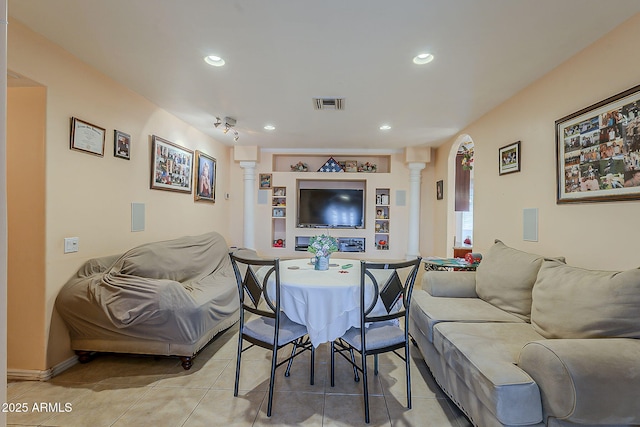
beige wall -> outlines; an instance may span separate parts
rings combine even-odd
[[[637,244],[640,234],[636,225],[640,212],[640,201],[562,205],[556,205],[555,144],[555,120],[579,110],[639,84],[640,57],[635,54],[640,33],[640,15],[636,15],[622,25],[462,131],[473,139],[475,146],[475,171],[474,250],[485,251],[497,237],[512,247],[552,256],[563,255],[570,264],[589,268],[618,269],[634,268],[638,266]],[[497,157],[498,148],[517,141],[522,141],[522,172],[498,176]],[[524,208],[539,208],[539,242],[524,242],[522,235],[522,217]],[[436,180],[446,178],[447,159],[455,137],[437,150]],[[446,251],[446,229],[438,227],[436,234],[436,250],[442,253]],[[436,204],[435,220],[439,222],[446,218],[446,204]]]
[[[12,303],[8,306],[7,321],[7,345],[10,350],[7,363],[9,368],[38,369],[46,364],[45,355],[42,351],[42,344],[45,340],[45,299],[44,295],[45,273],[45,139],[46,105],[46,89],[42,87],[30,87],[20,88],[10,87],[7,93],[7,193],[8,219],[8,300]]]
[[[0,187],[0,368],[0,401],[7,402],[7,374],[5,368],[7,364],[7,263],[8,254],[7,217],[7,202],[6,185]],[[6,60],[7,32],[7,0],[0,0],[0,16],[2,23],[0,33],[0,65],[0,77],[0,129],[6,129],[6,97],[7,65]],[[6,132],[0,132],[0,176],[6,176]],[[6,414],[0,412],[0,426],[6,425]]]
[[[45,336],[39,352],[46,355],[39,366],[25,366],[21,363],[10,367],[16,369],[48,369],[70,357],[67,330],[53,308],[58,291],[83,262],[93,257],[119,253],[137,244],[216,230],[228,238],[229,209],[223,195],[228,189],[229,148],[187,125],[150,102],[104,76],[14,20],[9,25],[8,52],[8,68],[43,85],[47,92],[46,110],[45,267],[45,281],[37,291],[44,300],[44,324],[37,330],[28,332]],[[192,195],[150,189],[150,136],[155,134],[192,150],[201,150],[218,160],[216,204],[194,202]],[[69,135],[70,117],[76,117],[106,128],[105,156],[98,157],[69,149]],[[113,132],[115,128],[132,135],[131,161],[113,157]],[[130,205],[133,201],[146,205],[146,229],[142,232],[130,232]],[[78,236],[80,252],[71,254],[63,254],[63,238]],[[10,359],[18,361],[17,348],[9,348]],[[30,188],[22,188],[16,191],[28,193]]]

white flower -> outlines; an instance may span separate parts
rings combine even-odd
[[[316,255],[316,256],[325,257],[338,250],[338,243],[336,238],[323,234],[319,236],[312,236],[309,242],[308,251]]]

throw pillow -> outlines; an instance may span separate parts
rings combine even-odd
[[[546,259],[541,267],[533,292],[533,299],[531,319],[532,325],[537,332],[547,338],[584,338],[623,337],[640,338],[640,268],[621,272],[589,270],[570,266]]]
[[[540,267],[544,258],[542,256],[525,252],[508,247],[501,240],[496,240],[494,244],[483,257],[476,271],[476,292],[481,299],[526,321],[530,320],[532,298],[531,293]]]

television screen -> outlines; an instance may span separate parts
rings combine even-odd
[[[360,189],[299,189],[298,208],[298,227],[327,227],[360,228],[364,227],[364,190]]]

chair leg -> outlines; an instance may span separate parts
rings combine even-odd
[[[352,365],[354,373],[354,380],[355,382],[359,382],[359,376],[358,371],[356,365],[354,353],[353,348],[349,348]]]
[[[369,411],[368,386],[368,379],[366,361],[366,354],[363,349],[361,353],[363,377],[364,404],[365,408],[365,422],[368,424],[370,421]]]
[[[290,372],[292,365],[293,361],[293,357],[296,351],[298,343],[298,341],[295,341],[293,344],[292,352],[291,352],[290,356],[285,373],[285,377],[289,377],[290,376]],[[302,340],[302,338],[299,339]]]
[[[277,365],[277,345],[274,345],[272,352],[272,360],[270,378],[269,389],[268,402],[267,413],[267,417],[270,417],[272,412],[272,403],[274,390],[275,374],[276,369]]]
[[[331,387],[335,387],[335,377],[334,375],[335,371],[334,367],[335,363],[335,343],[332,341],[330,345],[330,371],[331,369],[330,376],[330,383]]]
[[[242,349],[243,339],[241,331],[239,334],[238,346],[237,355],[236,371],[234,389],[234,396],[238,396],[239,381],[241,361]]]
[[[410,352],[408,342],[406,342],[405,345],[405,357],[406,373],[407,395],[407,408],[411,410],[411,387],[410,364]]]
[[[379,365],[378,354],[375,354],[374,357],[374,374],[377,375],[378,375],[379,370],[378,369]]]
[[[315,347],[310,342],[309,345],[311,345],[311,356],[310,365],[311,363],[310,372],[310,385],[314,385],[314,381],[315,353]]]

